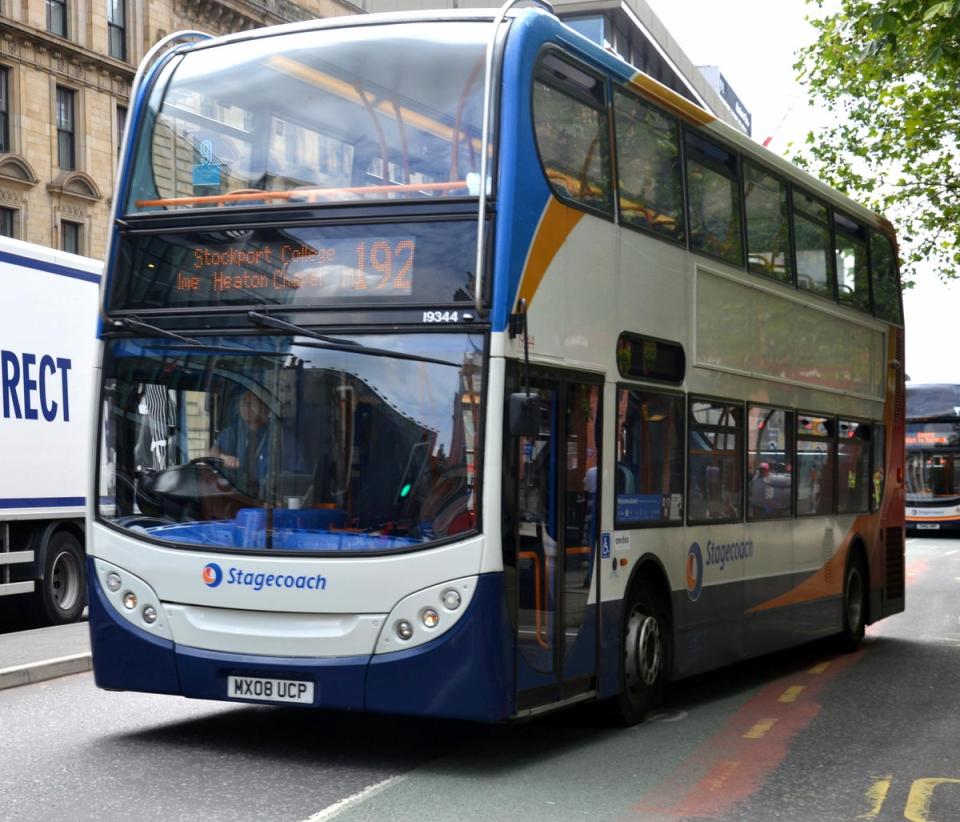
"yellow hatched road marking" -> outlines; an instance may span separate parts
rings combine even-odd
[[[793,686],[789,688],[780,696],[778,701],[782,703],[791,703],[795,701],[805,688],[805,686]]]
[[[916,780],[912,783],[903,817],[911,822],[931,822],[928,814],[934,790],[938,785],[947,784],[955,784],[960,785],[960,779],[954,778],[927,778]]]
[[[743,738],[750,739],[757,739],[761,738],[775,725],[778,720],[776,719],[766,719],[758,721],[749,731],[743,735]]]
[[[892,782],[892,775],[887,775],[875,781],[865,793],[865,797],[871,804],[871,809],[855,818],[859,819],[866,820],[876,819],[880,812],[884,803]]]
[[[808,673],[815,674],[821,674],[829,667],[830,663],[828,662],[823,662],[814,666],[808,670]]]

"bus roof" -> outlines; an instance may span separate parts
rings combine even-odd
[[[507,19],[522,19],[533,28],[544,26],[560,26],[568,45],[575,46],[588,61],[619,78],[648,99],[716,137],[807,189],[812,194],[864,221],[896,240],[894,227],[886,218],[853,200],[721,120],[714,115],[590,40],[544,9],[527,8],[509,10]],[[494,22],[499,10],[494,8],[471,8],[379,13],[324,18],[277,25],[217,37],[192,43],[178,48],[181,53],[203,50],[230,43],[325,29],[423,22]]]

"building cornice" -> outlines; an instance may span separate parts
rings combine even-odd
[[[26,60],[55,72],[75,77],[85,70],[101,75],[111,75],[115,81],[129,87],[132,83],[136,70],[134,66],[84,47],[75,42],[18,22],[0,14],[0,53],[22,62]]]

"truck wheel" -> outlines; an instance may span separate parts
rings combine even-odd
[[[625,616],[623,630],[623,664],[620,683],[620,693],[606,701],[607,715],[617,724],[628,726],[641,722],[649,711],[659,703],[668,670],[671,635],[669,609],[651,582],[641,579],[625,604]]]
[[[67,531],[57,531],[52,535],[46,549],[43,578],[33,596],[32,614],[37,625],[58,625],[74,622],[80,617],[86,604],[86,570],[84,552],[78,539]]]

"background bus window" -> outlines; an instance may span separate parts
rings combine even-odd
[[[797,267],[797,283],[798,287],[832,299],[834,295],[833,269],[831,259],[830,227],[827,207],[813,198],[794,189],[793,194],[794,224]]]
[[[871,489],[870,458],[871,427],[869,424],[840,420],[837,448],[838,471],[837,506],[838,513],[862,513],[869,510]]]
[[[792,446],[793,412],[751,405],[748,414],[748,514],[750,519],[788,517],[792,514],[793,483]]]
[[[635,390],[619,389],[617,405],[616,467],[615,482],[616,505],[615,527],[623,527],[657,524],[680,524],[683,516],[683,444],[682,440],[684,401],[682,396]]]
[[[743,408],[737,405],[701,400],[691,400],[689,417],[688,522],[721,521],[736,521],[742,517],[742,467],[740,444],[742,433]]]
[[[834,441],[835,419],[801,414],[797,418],[797,455],[796,459],[797,487],[797,516],[831,514],[834,509]]]
[[[842,214],[834,213],[835,237],[835,254],[839,301],[864,311],[870,311],[869,271],[867,257],[867,232],[865,227]]]
[[[750,271],[775,278],[785,282],[792,282],[793,274],[790,253],[789,218],[787,200],[787,187],[784,181],[745,161],[744,170],[748,265]]]
[[[686,166],[688,197],[690,240],[690,247],[739,266],[743,264],[739,185],[737,167],[737,155],[688,131],[686,135]]]
[[[887,237],[876,232],[870,232],[871,273],[875,314],[882,319],[897,323],[902,322],[900,303],[900,293],[895,262],[896,256],[890,241]]]
[[[533,111],[537,146],[550,186],[559,197],[607,213],[612,212],[612,177],[608,139],[607,117],[604,107],[603,83],[598,79],[550,55],[543,60],[533,91]]]
[[[624,224],[652,231],[673,240],[682,240],[684,236],[682,168],[680,162],[680,148],[679,125],[675,119],[644,103],[634,96],[617,91],[615,114],[621,217]]]

